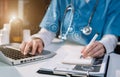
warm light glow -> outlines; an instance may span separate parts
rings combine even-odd
[[[16,14],[12,14],[10,17],[10,21],[8,22],[10,22],[16,19],[17,18]]]
[[[12,16],[11,20],[12,18],[14,20],[16,17],[17,16]]]

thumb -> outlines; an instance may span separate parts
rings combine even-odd
[[[85,53],[84,52],[86,48],[86,46],[82,49],[81,53]]]

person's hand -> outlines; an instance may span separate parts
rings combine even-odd
[[[95,58],[100,57],[102,57],[105,53],[106,50],[105,49],[104,45],[101,43],[97,41],[93,42],[89,47],[85,46],[81,52],[83,55],[83,57],[89,57],[87,56],[93,57],[97,57]],[[87,49],[86,50],[86,48],[87,48]]]
[[[23,41],[20,46],[20,48],[21,52],[25,55],[29,53],[32,53],[30,54],[35,55],[37,53],[41,53],[43,49],[44,45],[43,47],[43,41],[41,39],[37,38],[35,39],[33,39],[27,42],[25,42]]]

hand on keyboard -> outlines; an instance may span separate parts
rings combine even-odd
[[[37,38],[36,38],[34,39],[33,39],[27,42],[22,42],[21,46],[20,44],[20,49],[23,54],[25,55],[29,53],[32,53],[30,54],[35,55],[37,53],[41,53],[43,49],[44,45],[43,46],[43,41],[41,39]]]

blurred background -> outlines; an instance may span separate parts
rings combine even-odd
[[[39,25],[41,22],[42,18],[43,18],[50,3],[50,0],[0,0],[0,45],[4,44],[13,43],[21,43],[23,41],[29,40],[30,36],[31,35],[37,33],[40,29]]]
[[[13,42],[18,42],[20,43],[23,39],[24,41],[24,37],[25,37],[25,40],[28,39],[28,36],[33,34],[37,33],[40,29],[39,25],[48,7],[50,3],[50,0],[0,0],[0,45],[3,44],[7,44]],[[117,45],[116,49],[114,50],[116,51],[120,50],[120,45]],[[11,28],[10,32],[8,32],[9,28],[10,26]],[[25,32],[25,33],[23,36],[23,32]],[[22,30],[26,29],[25,30],[25,31]],[[120,42],[120,37],[119,40]],[[10,22],[11,21],[13,22]]]
[[[24,23],[23,27],[25,28],[29,28],[31,30],[31,34],[33,34],[39,31],[39,29],[40,29],[38,25],[39,25],[46,11],[48,6],[49,6],[50,0],[0,0],[0,29],[4,27],[2,26],[6,23],[10,23],[9,22],[12,17],[17,17],[21,19]]]

